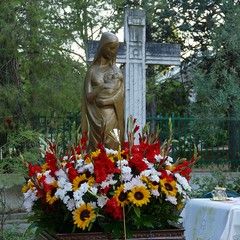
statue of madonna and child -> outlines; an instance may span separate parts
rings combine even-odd
[[[114,141],[108,134],[114,129],[120,129],[120,142],[123,143],[124,139],[124,80],[122,72],[116,64],[116,58],[119,45],[119,41],[116,35],[110,32],[106,32],[102,34],[95,57],[87,72],[84,84],[83,100],[82,105],[82,112],[81,129],[83,134],[88,130],[89,138],[89,150],[94,151],[97,147],[98,143],[103,141],[103,135],[104,137],[104,146],[107,148],[117,150],[118,148],[118,143]]]

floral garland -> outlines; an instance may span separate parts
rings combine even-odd
[[[87,136],[81,138],[78,145],[74,147],[63,157],[58,156],[57,146],[49,142],[45,155],[46,162],[41,166],[34,166],[29,162],[28,167],[28,173],[29,179],[23,188],[24,200],[24,205],[27,210],[34,213],[29,219],[40,227],[59,232],[67,231],[67,226],[71,232],[87,231],[105,231],[111,233],[116,237],[124,235],[131,235],[131,230],[142,229],[167,228],[169,221],[177,221],[179,211],[182,207],[191,189],[189,185],[191,166],[197,159],[196,151],[190,162],[183,158],[174,163],[169,154],[171,149],[172,139],[167,140],[161,145],[157,134],[153,135],[147,130],[140,135],[138,144],[134,144],[134,135],[138,128],[134,120],[129,128],[128,139],[123,149],[115,150],[105,148],[100,142],[96,151],[87,154]]]

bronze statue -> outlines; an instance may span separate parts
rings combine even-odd
[[[110,149],[118,150],[118,144],[112,140],[108,133],[113,129],[116,128],[120,130],[120,139],[123,144],[124,138],[124,83],[123,74],[116,64],[116,59],[119,43],[117,36],[109,32],[103,33],[99,43],[98,49],[94,59],[88,70],[85,79],[82,108],[82,119],[81,123],[82,133],[88,130],[89,136],[89,150],[95,150],[99,142],[102,142],[104,134],[104,146]]]

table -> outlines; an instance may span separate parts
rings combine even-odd
[[[190,199],[185,206],[181,214],[183,226],[186,232],[184,233],[186,240],[240,240],[240,198],[231,198],[227,201],[214,201],[208,198],[202,198],[198,199]]]

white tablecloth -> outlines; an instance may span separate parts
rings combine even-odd
[[[182,212],[182,216],[183,226],[185,229],[185,236],[186,240],[240,240],[240,198],[232,198],[228,201],[214,201],[204,198],[206,199],[192,199],[188,201],[185,207]]]

